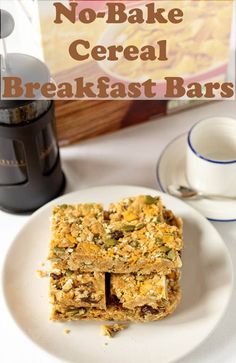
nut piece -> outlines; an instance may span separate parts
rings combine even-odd
[[[48,276],[47,273],[47,271],[39,270],[36,271],[36,272],[39,278],[43,278]]]
[[[64,332],[65,335],[67,335],[72,331],[70,329],[66,328],[65,328],[63,332]]]
[[[121,331],[127,328],[129,326],[122,324],[115,324],[111,325],[105,325],[101,326],[102,334],[102,335],[107,336],[111,338],[115,336],[114,335],[120,331]]]
[[[64,285],[63,284],[62,290],[65,291],[66,291],[66,292],[71,290],[73,286],[73,281],[74,280],[70,279],[69,280],[68,279]]]

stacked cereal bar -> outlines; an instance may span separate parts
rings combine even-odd
[[[160,197],[142,196],[125,198],[116,204],[111,204],[106,212],[100,204],[61,205],[54,208],[52,220],[52,237],[49,256],[52,266],[50,285],[50,295],[53,306],[52,320],[93,320],[148,321],[161,319],[174,311],[179,302],[181,293],[179,284],[181,261],[181,250],[183,246],[182,231],[182,221],[162,205]]]

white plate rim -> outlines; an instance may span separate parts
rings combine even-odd
[[[118,185],[105,185],[83,189],[64,194],[47,203],[32,214],[29,219],[18,232],[12,242],[9,246],[2,269],[1,286],[2,294],[8,313],[9,317],[14,323],[16,328],[22,333],[29,343],[33,345],[47,356],[52,358],[59,362],[69,363],[67,359],[55,356],[53,353],[44,348],[37,342],[23,329],[15,318],[7,302],[7,298],[5,294],[4,283],[5,276],[6,270],[6,263],[8,255],[13,245],[20,235],[31,223],[32,219],[36,219],[42,212],[51,206],[55,203],[60,203],[60,201],[77,194],[79,192],[101,189],[106,188],[130,188],[135,189],[140,190],[139,193],[144,193],[144,189],[151,194],[152,193],[158,193],[161,197],[162,194],[168,194],[169,197],[176,200],[183,205],[187,205],[194,213],[197,213],[200,218],[205,219],[203,215],[191,206],[165,192],[153,189],[145,186],[116,184]],[[206,334],[204,338],[198,342],[195,346],[191,347],[181,356],[176,359],[167,361],[170,363],[178,362],[184,358],[194,351],[208,339],[213,333],[223,318],[228,306],[232,295],[233,289],[234,278],[233,269],[233,265],[231,257],[228,249],[224,241],[216,229],[211,224],[211,226],[215,231],[220,238],[224,247],[225,254],[227,258],[229,270],[230,270],[230,287],[228,293],[227,300],[224,307],[221,312],[216,321],[212,325],[211,330]]]

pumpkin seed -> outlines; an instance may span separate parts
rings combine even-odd
[[[143,223],[141,223],[137,225],[135,229],[138,230],[139,230],[145,227],[145,224]]]
[[[160,251],[166,253],[170,251],[170,248],[166,246],[161,246],[159,249]]]
[[[59,255],[65,252],[65,248],[57,247],[56,246],[53,250],[53,252],[57,255]]]
[[[174,250],[172,249],[168,252],[167,256],[170,260],[174,260],[176,256],[176,254]]]
[[[68,312],[72,315],[78,315],[80,316],[86,313],[86,309],[82,308],[77,308],[79,309],[73,309]]]
[[[148,205],[156,203],[156,198],[153,197],[149,195],[147,195],[145,200],[146,204],[150,204]]]
[[[135,226],[131,225],[126,225],[122,227],[122,230],[126,232],[133,232],[135,230]]]
[[[105,247],[111,247],[116,245],[117,243],[117,241],[115,239],[109,238],[105,240],[104,243]]]
[[[66,276],[69,277],[73,274],[73,273],[74,272],[69,269],[67,269],[66,272]]]

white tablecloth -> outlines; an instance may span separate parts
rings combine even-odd
[[[236,116],[236,102],[232,101],[212,103],[180,114],[153,121],[81,143],[61,150],[63,166],[67,179],[67,192],[99,185],[116,184],[123,184],[138,185],[157,188],[155,168],[157,160],[161,152],[168,142],[178,135],[188,130],[194,122],[208,116],[221,115]],[[181,363],[236,363],[236,289],[235,289],[225,316],[210,337],[197,349],[181,361]],[[6,308],[2,294],[0,298],[0,363],[55,363],[59,361],[49,356],[32,343],[16,326]],[[17,216],[0,212],[0,239],[1,243],[0,268],[2,269],[7,251],[13,239],[17,232],[29,218],[25,216]],[[213,223],[225,241],[230,251],[234,265],[234,272],[236,268],[236,222],[229,223]]]

